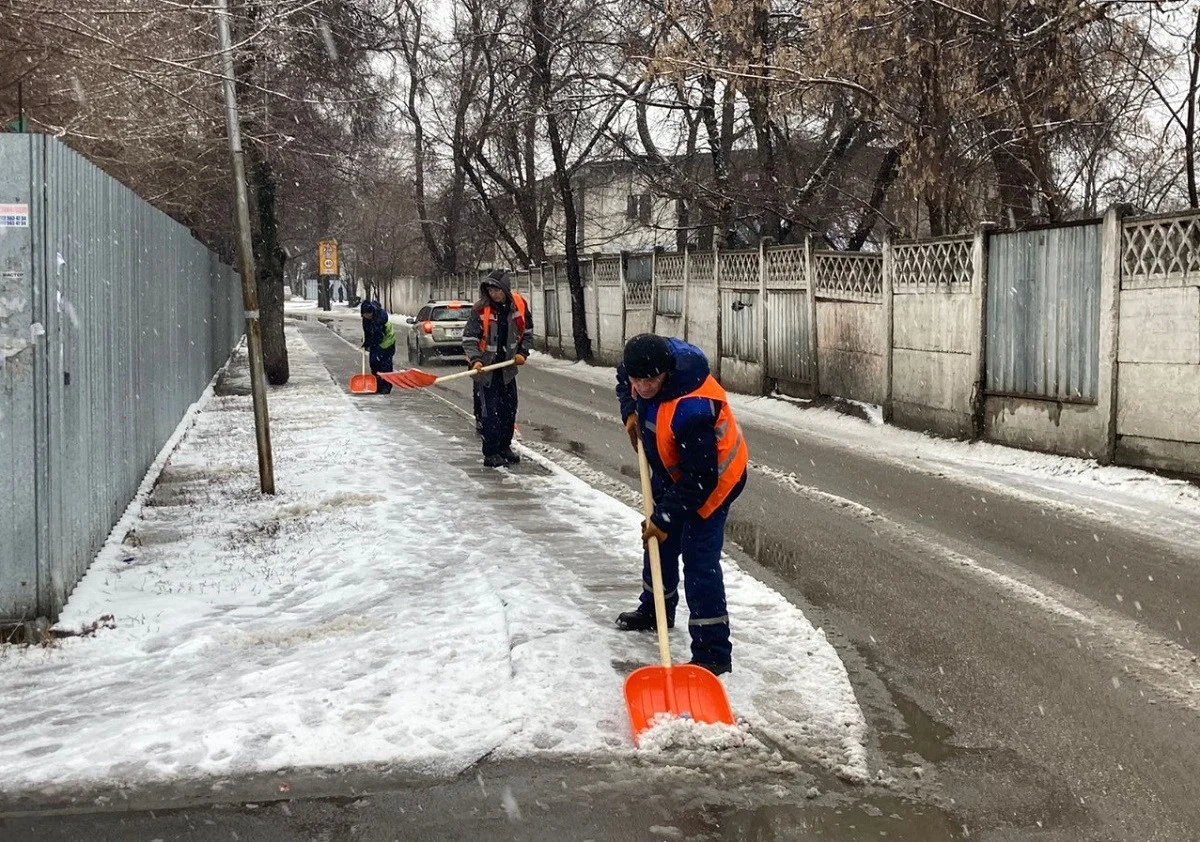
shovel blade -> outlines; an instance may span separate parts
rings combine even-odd
[[[371,394],[377,392],[376,376],[372,374],[358,374],[351,377],[349,388],[350,392],[354,394]]]
[[[433,385],[438,380],[437,376],[417,369],[408,369],[397,372],[382,373],[378,375],[392,385],[402,389],[414,389]]]
[[[717,677],[704,668],[689,664],[668,667],[650,666],[639,668],[629,675],[624,686],[626,702],[636,745],[644,731],[652,725],[655,716],[659,714],[686,715],[696,721],[704,723],[734,725],[735,721],[724,687]],[[674,708],[672,704],[672,688],[674,699]]]

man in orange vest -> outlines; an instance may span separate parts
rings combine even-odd
[[[503,270],[494,268],[480,284],[481,298],[474,304],[463,331],[462,342],[469,366],[477,368],[512,359],[515,365],[474,376],[478,400],[478,419],[481,429],[484,464],[492,468],[515,464],[521,459],[511,448],[514,433],[518,401],[516,378],[517,367],[525,364],[533,334],[532,316],[525,299],[511,289],[511,277]]]
[[[617,392],[623,421],[635,450],[640,434],[652,472],[654,513],[643,525],[643,542],[656,537],[660,543],[668,625],[672,628],[678,599],[679,561],[682,555],[684,587],[690,614],[692,662],[720,676],[732,669],[729,623],[720,561],[729,507],[745,487],[749,452],[723,389],[711,375],[708,360],[699,348],[677,339],[642,333],[627,342],[622,363],[617,370]],[[623,630],[652,630],[655,626],[649,554],[643,553],[643,588],[638,609],[620,614],[615,622]]]

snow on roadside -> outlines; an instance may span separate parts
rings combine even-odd
[[[57,628],[81,629],[110,614],[113,626],[45,648],[0,647],[0,705],[13,713],[0,736],[0,793],[174,780],[373,763],[431,776],[454,775],[485,755],[633,756],[621,685],[629,664],[653,658],[652,637],[619,633],[612,625],[604,594],[636,595],[637,513],[551,464],[540,474],[499,476],[538,507],[529,517],[547,531],[496,529],[511,516],[508,502],[441,456],[462,445],[430,425],[381,423],[338,389],[297,331],[288,329],[291,383],[269,393],[278,495],[259,495],[252,417],[244,373],[228,377],[195,408],[160,461],[162,470],[130,508],[71,597]],[[735,639],[735,672],[725,680],[737,715],[848,778],[865,776],[865,723],[837,653],[797,608],[733,566],[727,572]],[[676,632],[671,643],[686,660],[686,635]],[[576,567],[563,566],[566,546],[576,549]]]

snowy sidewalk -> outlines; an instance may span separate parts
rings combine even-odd
[[[655,752],[633,748],[621,686],[630,668],[657,661],[654,636],[617,632],[611,618],[634,602],[640,586],[639,514],[533,454],[514,470],[484,469],[475,438],[445,433],[468,428],[433,397],[420,392],[352,399],[333,381],[307,341],[340,343],[330,332],[288,328],[292,380],[269,397],[278,495],[268,500],[258,494],[252,418],[244,355],[198,404],[67,605],[57,628],[75,631],[111,615],[93,634],[62,639],[54,647],[0,648],[0,706],[11,713],[0,739],[0,797],[86,790],[89,786],[142,785],[287,770],[371,766],[437,777],[454,775],[484,757],[653,758]],[[721,763],[760,762],[771,756],[759,735],[850,779],[866,778],[865,722],[836,651],[793,605],[727,561],[727,586],[733,627],[735,671],[724,678],[745,744],[723,750]],[[671,633],[675,658],[688,658],[686,628]],[[658,762],[676,762],[689,753],[674,749]]]

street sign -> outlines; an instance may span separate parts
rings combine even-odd
[[[323,275],[339,275],[337,243],[336,240],[320,240],[318,247],[318,274]]]

